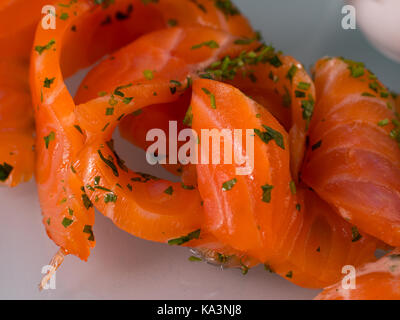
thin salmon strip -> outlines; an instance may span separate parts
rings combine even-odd
[[[344,287],[342,282],[334,285],[327,288],[314,299],[320,300],[400,300],[400,250],[396,249],[383,257],[376,262],[365,264],[356,270],[355,288],[350,288]]]
[[[318,61],[315,67],[315,82],[318,100],[309,133],[309,147],[301,177],[304,182],[311,187],[326,201],[332,205],[341,216],[364,231],[392,246],[400,245],[400,156],[398,128],[399,121],[395,113],[395,103],[388,91],[362,64],[338,58],[328,58]]]
[[[200,76],[208,77],[227,82],[242,90],[243,92],[268,109],[290,133],[291,157],[291,163],[292,173],[296,181],[304,157],[306,141],[306,135],[309,123],[312,116],[315,100],[315,92],[313,82],[301,65],[293,57],[276,54],[272,47],[262,45],[250,40],[239,39],[237,43],[242,43],[244,49],[246,44],[253,43],[257,46],[256,50],[247,49],[238,56],[227,56],[211,65]],[[169,121],[176,121],[180,124],[185,123],[190,125],[190,118],[185,118],[188,105],[181,105],[182,109],[178,112],[173,112],[177,106],[162,109],[156,106],[144,110],[139,114],[128,116],[121,124],[120,131],[123,137],[142,148],[146,146],[144,133],[156,127],[167,128]],[[186,171],[179,167],[178,168],[184,175]],[[156,123],[148,120],[159,119]],[[133,55],[137,56],[141,53],[137,52]],[[144,129],[138,131],[137,127]],[[99,78],[93,76],[93,80]]]
[[[122,70],[122,73],[116,73],[98,83],[99,89],[113,88],[100,96],[76,107],[77,120],[87,137],[83,148],[76,157],[74,168],[86,186],[92,186],[87,191],[89,198],[97,209],[112,220],[117,226],[130,233],[149,240],[165,242],[192,232],[200,228],[202,219],[202,210],[200,194],[193,187],[137,174],[122,166],[118,166],[119,161],[111,146],[107,141],[111,140],[113,131],[124,116],[153,105],[165,105],[177,101],[190,83],[190,78],[195,76],[198,69],[225,54],[226,47],[231,51],[235,49],[234,42],[236,38],[224,32],[204,27],[195,27],[191,28],[172,28],[151,33],[137,40],[127,47],[113,55],[116,59],[108,60],[108,64],[112,64],[115,70]],[[219,48],[206,48],[191,56],[191,49],[196,41],[211,38],[220,43]],[[143,54],[132,60],[129,55],[132,50]],[[107,63],[103,63],[104,70],[109,70]],[[151,78],[144,70],[151,70]],[[97,178],[99,185],[95,185]],[[113,201],[108,201],[111,196]],[[178,84],[178,88],[172,90]],[[175,81],[172,85],[171,80]]]
[[[28,181],[32,176],[34,168],[34,139],[33,135],[34,129],[33,111],[29,89],[28,71],[29,67],[29,57],[33,41],[35,26],[41,15],[42,7],[49,1],[18,1],[3,1],[0,5],[0,138],[1,142],[0,149],[0,184],[15,186],[22,182]],[[26,11],[32,14],[26,15]]]
[[[230,24],[241,24],[244,36],[252,32],[245,19],[237,13],[227,15],[211,2],[206,1],[205,8],[215,9],[209,20],[201,18],[206,15],[202,8],[202,2],[160,0],[156,3],[146,4],[139,0],[135,1],[120,0],[109,4],[83,0],[55,6],[59,15],[56,29],[43,30],[39,25],[36,34],[31,66],[31,84],[33,101],[36,108],[37,158],[36,175],[44,223],[48,234],[62,249],[63,253],[76,255],[85,261],[88,257],[91,249],[95,244],[93,232],[94,217],[93,204],[86,193],[85,186],[75,173],[72,160],[81,149],[86,137],[73,112],[75,105],[63,81],[63,76],[71,75],[81,68],[89,66],[104,55],[114,51],[136,39],[140,36],[153,30],[159,30],[171,24],[171,19],[184,23],[198,15],[199,23],[203,21],[211,27],[230,28]],[[205,51],[201,49],[199,55],[189,56],[196,61]],[[171,69],[175,66],[172,60]],[[167,11],[166,8],[176,8]]]
[[[238,175],[236,170],[245,165],[225,164],[221,155],[220,164],[202,164],[197,165],[199,191],[204,202],[204,224],[201,231],[213,235],[218,241],[250,256],[267,265],[272,270],[299,285],[309,287],[323,287],[338,280],[341,274],[341,267],[348,262],[357,265],[374,259],[373,255],[376,247],[376,240],[366,235],[355,236],[351,225],[333,213],[331,208],[312,192],[300,187],[296,190],[290,174],[290,152],[289,137],[285,130],[267,110],[230,85],[210,80],[195,80],[193,88],[192,106],[193,120],[193,129],[198,133],[205,129],[243,129],[250,129],[254,136],[254,169],[249,175]],[[225,144],[232,144],[232,149],[243,155],[249,155],[244,143],[246,134],[242,133],[242,141],[231,138],[219,145],[222,151]],[[200,151],[205,141],[200,137]]]

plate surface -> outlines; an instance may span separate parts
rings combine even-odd
[[[157,244],[135,238],[113,226],[111,222],[100,214],[96,214],[95,232],[98,246],[93,250],[89,261],[85,263],[74,257],[68,257],[57,274],[55,290],[49,290],[39,293],[37,287],[43,267],[58,249],[48,238],[41,223],[40,209],[34,183],[30,182],[14,189],[0,188],[1,213],[0,236],[0,299],[194,299],[311,299],[320,291],[300,288],[281,278],[264,271],[261,266],[253,269],[244,277],[239,270],[224,270],[202,263],[187,261],[190,254],[188,249]],[[385,58],[369,45],[359,30],[342,30],[341,25],[341,8],[344,4],[339,0],[236,0],[237,4],[252,22],[256,29],[262,31],[265,41],[295,57],[307,67],[324,55],[338,55],[365,62],[392,90],[400,91],[400,65]],[[117,138],[117,150],[133,169],[169,177],[161,168],[153,168],[146,164],[143,153]],[[84,73],[83,72],[68,80],[70,91],[74,91]]]

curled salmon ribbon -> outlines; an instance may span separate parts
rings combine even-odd
[[[31,46],[33,40],[35,27],[40,17],[42,7],[47,1],[42,0],[28,1],[16,0],[18,1],[1,1],[0,6],[0,124],[0,185],[16,186],[21,182],[29,181],[32,176],[34,168],[34,121],[28,77]],[[26,15],[26,11],[32,14]]]
[[[100,6],[90,1],[78,1],[59,7],[69,18],[61,21],[56,30],[36,30],[35,45],[45,48],[42,52],[32,51],[31,86],[36,115],[37,137],[37,180],[44,221],[48,235],[61,249],[52,262],[55,271],[67,253],[86,260],[94,244],[94,206],[121,229],[144,239],[196,248],[207,259],[222,263],[232,260],[246,273],[248,268],[260,263],[291,281],[305,287],[326,287],[340,280],[343,265],[351,264],[356,267],[373,262],[375,249],[382,244],[376,238],[397,247],[396,210],[398,187],[393,180],[376,183],[367,175],[364,182],[371,189],[381,191],[393,206],[383,209],[378,201],[374,202],[365,187],[350,191],[371,200],[364,205],[371,210],[376,210],[386,219],[379,225],[365,223],[366,216],[357,207],[349,205],[341,189],[351,181],[359,183],[366,156],[352,157],[336,164],[327,154],[326,162],[317,161],[341,142],[348,155],[357,150],[353,134],[340,136],[342,140],[328,139],[326,130],[318,130],[320,121],[334,129],[339,125],[354,127],[355,114],[367,105],[369,111],[361,115],[360,127],[375,125],[379,141],[387,140],[384,151],[370,143],[374,165],[395,176],[399,166],[390,165],[399,159],[396,141],[396,128],[390,130],[374,121],[382,115],[394,120],[395,113],[387,107],[394,102],[383,86],[374,78],[370,96],[361,95],[368,87],[368,82],[353,76],[354,63],[340,59],[322,60],[315,67],[316,87],[299,62],[260,43],[251,28],[230,1],[163,1],[147,4],[121,0],[109,5],[105,2]],[[171,119],[195,130],[230,128],[251,130],[254,137],[254,167],[249,175],[238,175],[236,164],[213,164],[183,165],[181,169],[171,166],[170,170],[182,175],[182,183],[175,183],[131,171],[113,149],[112,133],[121,122],[122,135],[143,148],[147,147],[143,137],[148,130],[157,127],[166,128]],[[92,70],[83,82],[74,102],[65,85],[63,77],[91,64],[108,52],[114,52]],[[343,99],[354,95],[354,113],[336,113],[339,95],[332,95],[331,86],[341,86],[348,81]],[[234,151],[246,158],[246,151],[239,139],[228,138],[228,143]],[[340,169],[343,180],[331,180],[329,174]],[[383,233],[381,224],[394,222],[394,226]],[[334,200],[326,190],[334,187],[338,195]],[[323,77],[326,65],[332,66],[327,79]],[[357,65],[359,72],[371,77],[364,68]],[[43,86],[47,79],[53,79],[49,88]],[[200,138],[198,148],[209,142]],[[145,19],[146,31],[137,19]],[[324,171],[317,176],[313,170]],[[245,132],[240,140],[247,141]]]

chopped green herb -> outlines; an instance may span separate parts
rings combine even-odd
[[[211,41],[206,41],[192,46],[191,48],[192,50],[199,49],[205,46],[206,47],[210,47],[208,48],[214,49],[219,48],[219,44],[215,41],[213,40],[209,40]]]
[[[142,109],[139,109],[133,112],[132,113],[133,116],[137,116],[141,114],[143,111]]]
[[[223,263],[221,264],[226,264],[229,260],[232,257],[221,253],[218,253],[217,251],[217,258],[218,262]]]
[[[69,17],[68,13],[65,13],[65,12],[61,14],[60,17],[61,20],[67,20]]]
[[[184,236],[174,239],[169,240],[168,243],[170,245],[181,245],[190,241],[194,239],[199,239],[201,230],[199,229],[192,232],[185,236]]]
[[[88,196],[84,193],[81,197],[82,197],[82,201],[84,205],[87,210],[91,208],[92,206],[93,208],[93,205]]]
[[[13,169],[13,166],[9,165],[8,163],[4,162],[2,166],[0,163],[0,180],[1,182],[5,182],[7,180],[11,173]]]
[[[46,50],[52,49],[50,48],[56,43],[54,39],[53,39],[49,41],[49,43],[43,46],[35,46],[35,51],[37,51],[40,55]]]
[[[295,195],[297,191],[295,182],[294,181],[290,181],[289,185],[290,187],[291,192],[294,196]]]
[[[389,119],[385,118],[387,119],[380,120],[378,123],[378,126],[382,126],[381,127],[385,126],[389,124]]]
[[[222,189],[223,191],[227,191],[231,190],[236,183],[237,183],[237,179],[235,178],[232,179],[223,183],[222,185]]]
[[[302,115],[303,119],[307,121],[307,126],[312,117],[314,110],[315,102],[312,96],[313,95],[309,95],[309,99],[307,100],[303,100],[301,101],[302,105],[301,106],[303,110],[303,111]]]
[[[113,161],[113,159],[110,155],[109,158],[110,159],[107,159],[105,158],[100,150],[98,150],[98,153],[102,161],[108,166],[112,169],[114,175],[117,177],[119,176],[119,174],[118,170]]]
[[[303,82],[299,82],[298,86],[296,87],[300,90],[304,90],[305,91],[309,89],[311,85],[310,83]]]
[[[367,92],[364,92],[360,95],[367,97],[376,97],[376,96]]]
[[[293,78],[297,72],[298,70],[297,66],[293,65],[292,65],[288,71],[286,77],[287,78],[292,82]]]
[[[109,98],[108,102],[110,106],[114,106],[118,104],[118,100],[115,99],[114,95],[111,95],[110,100]]]
[[[101,186],[96,186],[93,188],[104,191],[112,193],[111,192],[113,191],[109,189]]]
[[[242,69],[246,66],[256,65],[260,63],[264,64],[268,63],[276,67],[282,66],[282,64],[273,47],[263,45],[253,51],[243,51],[238,57],[234,58],[227,56],[223,58],[219,61],[212,63],[210,67],[205,70],[205,73],[200,73],[200,78],[228,80],[233,80],[238,73],[238,71]]]
[[[80,132],[82,135],[83,133],[83,132],[80,126],[78,125],[74,125],[74,128]]]
[[[55,140],[55,134],[52,130],[49,135],[44,137],[44,138],[46,149],[48,149],[49,145],[50,142]]]
[[[170,19],[167,21],[167,25],[171,27],[177,26],[178,25],[178,21],[175,19]]]
[[[215,6],[220,10],[227,16],[232,16],[239,15],[240,13],[240,12],[237,8],[232,2],[231,0],[215,0]]]
[[[386,98],[389,97],[390,93],[389,95],[389,92],[382,91],[380,94],[380,95],[382,98]]]
[[[296,206],[296,210],[300,212],[301,210],[301,205],[300,204],[296,204],[295,208]]]
[[[192,262],[197,262],[202,261],[202,259],[198,257],[194,256],[192,256],[187,259]]]
[[[352,60],[341,58],[348,66],[348,68],[350,71],[351,76],[355,78],[358,78],[364,75],[365,71],[365,67],[364,63],[360,62],[357,62]]]
[[[55,77],[54,77],[50,79],[46,77],[44,81],[44,87],[46,88],[50,88],[53,83],[55,79]]]
[[[279,132],[267,126],[263,125],[262,125],[266,131],[264,132],[258,129],[254,129],[255,134],[265,143],[268,144],[270,140],[274,140],[275,142],[280,148],[285,149],[283,135]]]
[[[293,272],[292,271],[288,271],[288,273],[286,275],[287,278],[292,278],[293,276]]]
[[[181,87],[182,85],[182,83],[176,80],[170,80],[170,83],[178,87]]]
[[[322,140],[320,140],[312,146],[312,151],[313,151],[319,148],[322,144]]]
[[[269,272],[272,273],[274,273],[274,271],[270,265],[268,264],[264,264],[264,269]]]
[[[126,95],[120,90],[125,89],[130,87],[134,84],[130,83],[126,85],[118,86],[114,91],[114,95],[116,95],[120,97],[124,97]]]
[[[170,195],[172,195],[174,190],[173,191],[173,187],[171,186],[169,186],[165,191],[164,189],[164,193]]]
[[[90,225],[85,225],[83,231],[85,233],[89,234],[88,240],[90,241],[94,241],[94,234],[92,228],[92,226]]]
[[[187,111],[183,120],[183,124],[184,124],[189,127],[193,126],[192,125],[193,117],[192,108],[190,105]]]
[[[243,261],[240,261],[241,267],[241,269],[242,275],[246,275],[248,273],[249,269],[250,268],[241,262]]]
[[[114,114],[114,110],[116,110],[112,107],[113,108],[108,108],[106,109],[106,113],[104,113],[108,116],[113,115]]]
[[[104,201],[106,204],[111,202],[114,203],[117,201],[117,195],[113,193],[109,193],[105,195],[104,200]]]
[[[147,80],[152,80],[154,77],[153,71],[149,70],[145,70],[144,69],[143,74]]]
[[[361,239],[362,237],[362,236],[359,232],[356,226],[353,226],[351,230],[352,232],[352,242],[355,242]]]
[[[207,88],[202,88],[202,91],[209,96],[211,101],[211,105],[212,109],[216,109],[216,102],[215,95],[210,92]]]
[[[64,218],[62,221],[62,225],[66,228],[70,226],[73,222],[73,220],[65,217]]]
[[[196,188],[194,186],[190,185],[185,185],[182,181],[181,185],[183,189],[188,190],[193,190]]]
[[[131,102],[133,99],[133,97],[125,97],[122,102],[125,104],[127,104],[131,103]]]
[[[298,98],[302,98],[306,97],[306,93],[302,91],[296,90],[295,91],[295,97]]]

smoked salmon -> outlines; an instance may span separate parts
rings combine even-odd
[[[70,253],[86,261],[95,245],[94,224],[94,207],[118,227],[142,239],[189,247],[200,257],[217,264],[239,267],[244,275],[252,267],[259,264],[300,286],[315,288],[329,287],[317,298],[398,298],[398,249],[376,262],[375,249],[400,246],[400,149],[400,122],[396,98],[363,64],[342,58],[323,58],[314,67],[314,81],[307,73],[299,61],[266,45],[230,0],[160,0],[156,1],[126,0],[105,1],[73,0],[54,4],[57,28],[45,29],[39,22],[31,52],[29,83],[27,58],[43,2],[37,1],[27,4],[29,9],[38,13],[25,20],[17,9],[21,9],[22,1],[0,3],[0,24],[14,20],[18,26],[13,34],[0,30],[0,45],[5,47],[11,36],[22,35],[0,58],[0,135],[5,142],[0,147],[0,183],[15,185],[30,178],[33,168],[33,156],[36,151],[35,174],[45,228],[49,236],[60,248],[51,262],[52,268],[42,282],[42,286]],[[176,130],[188,133],[175,147],[166,137],[166,148],[146,156],[166,159],[165,167],[182,177],[182,182],[173,182],[130,170],[114,148],[112,133],[119,126],[122,136],[143,149],[148,149],[155,141],[145,141],[152,128],[168,132],[172,120],[177,122]],[[357,267],[359,290],[350,293],[337,290],[345,264]],[[73,99],[63,79],[96,62]],[[33,113],[36,123],[36,142],[33,150]],[[371,289],[377,279],[383,282],[375,293]],[[174,162],[179,154],[184,158],[198,161]]]
[[[317,62],[315,69],[315,83],[318,100],[310,126],[308,151],[301,177],[306,184],[311,187],[326,201],[331,204],[340,215],[363,231],[393,246],[400,246],[400,155],[398,127],[399,121],[395,112],[395,103],[389,92],[373,73],[367,70],[363,64],[341,58],[326,58]]]
[[[31,85],[33,102],[36,107],[36,131],[37,135],[36,148],[36,175],[43,216],[43,222],[50,237],[65,253],[76,255],[85,261],[95,243],[93,232],[94,217],[93,204],[88,195],[86,187],[76,173],[73,163],[73,159],[82,147],[86,137],[73,113],[75,105],[63,81],[63,76],[71,75],[79,69],[90,65],[105,54],[109,53],[130,42],[145,33],[164,28],[176,23],[186,23],[195,21],[215,29],[231,28],[230,25],[239,26],[245,36],[253,33],[246,20],[237,11],[225,15],[224,9],[209,1],[176,1],[164,0],[148,4],[138,1],[119,0],[111,4],[82,0],[56,6],[56,10],[61,13],[57,21],[57,29],[45,30],[38,26],[31,61]],[[78,47],[80,54],[75,54]],[[205,51],[199,49],[200,55]]]

